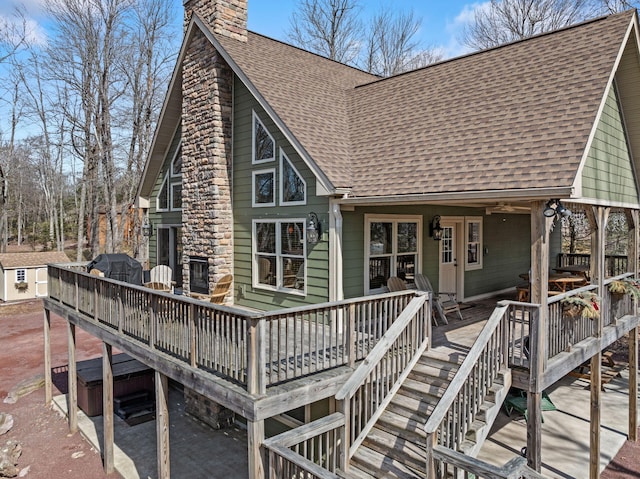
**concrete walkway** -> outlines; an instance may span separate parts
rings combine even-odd
[[[248,477],[247,433],[237,428],[216,431],[184,413],[184,404],[182,392],[171,388],[169,396],[170,408],[170,447],[171,477],[177,479],[224,479]],[[157,477],[155,419],[132,427],[118,417],[114,415],[115,457],[116,471],[125,479],[144,479]],[[88,417],[79,409],[78,423],[80,431],[96,450],[102,450],[102,416]],[[55,405],[66,415],[67,411],[66,396],[61,395],[54,398]]]
[[[558,411],[543,412],[544,422],[542,426],[542,448],[543,474],[551,478],[572,478],[581,479],[589,477],[589,427],[590,393],[588,381],[568,376],[547,390]],[[619,378],[615,378],[605,386],[606,391],[602,393],[600,470],[602,471],[618,452],[627,438],[628,426],[628,369],[624,369]],[[493,464],[501,465],[520,452],[522,447],[526,446],[526,423],[523,417],[516,418],[517,413],[513,413],[511,419],[502,411],[492,429],[491,435],[477,457]]]

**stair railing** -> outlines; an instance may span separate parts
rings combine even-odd
[[[439,445],[458,451],[471,425],[478,415],[481,407],[500,373],[508,367],[509,347],[509,328],[508,305],[498,305],[492,314],[463,362],[424,426],[426,434],[427,458],[427,479],[436,478],[434,455],[434,446]]]
[[[527,466],[527,459],[521,456],[516,456],[500,467],[487,463],[483,461],[442,446],[434,446],[433,453],[434,457],[442,464],[442,473],[441,477],[474,477],[477,479],[510,479],[514,478],[537,479],[545,479],[545,476]]]
[[[431,333],[431,300],[430,293],[418,292],[412,300],[335,396],[345,418],[345,425],[341,439],[342,445],[341,465],[343,470],[347,470],[351,458],[387,406],[426,348],[430,345]]]

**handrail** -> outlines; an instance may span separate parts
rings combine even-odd
[[[445,472],[451,472],[453,477],[461,477],[455,473],[466,473],[473,474],[476,479],[512,479],[516,478],[537,479],[544,479],[547,477],[527,466],[527,459],[521,456],[515,456],[501,467],[493,465],[451,449],[441,446],[433,446],[433,452],[434,458],[446,465],[451,465],[454,470],[441,471],[441,477],[449,477]]]
[[[343,449],[342,466],[346,471],[350,459],[392,399],[424,351],[429,346],[431,338],[431,310],[430,293],[418,292],[415,297],[403,311],[335,396],[347,419],[342,438]]]
[[[427,434],[431,434],[435,433],[444,419],[447,413],[477,362],[481,354],[489,343],[495,331],[502,322],[508,307],[505,305],[498,305],[493,312],[456,374],[431,414],[424,426],[424,429]],[[507,359],[503,357],[503,362]]]
[[[352,396],[358,389],[361,385],[362,381],[370,374],[378,363],[384,356],[392,345],[423,305],[427,298],[427,293],[417,292],[416,296],[389,329],[361,364],[340,389],[336,394],[335,398],[339,401]]]
[[[279,479],[284,476],[283,472],[286,471],[288,477],[299,477],[295,474],[304,473],[300,477],[324,479],[339,479],[335,472],[338,468],[342,445],[337,439],[339,435],[338,430],[344,427],[345,421],[344,415],[340,413],[335,413],[264,440],[263,445],[267,452],[269,468],[268,473],[270,479]]]

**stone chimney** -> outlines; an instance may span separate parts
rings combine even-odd
[[[186,292],[190,291],[190,260],[197,257],[200,268],[204,257],[208,263],[209,294],[213,291],[213,286],[225,273],[233,273],[232,153],[232,131],[233,75],[232,70],[198,28],[187,48],[182,67],[182,204],[183,280]],[[197,0],[186,0],[184,4],[186,21],[195,12],[215,33],[246,42],[247,1]],[[226,301],[232,300],[234,294],[229,294]]]
[[[190,20],[191,14],[195,11],[200,18],[208,25],[214,33],[226,36],[241,41],[247,42],[247,0],[184,0],[185,16],[185,25]]]

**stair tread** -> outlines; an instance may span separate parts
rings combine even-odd
[[[414,442],[397,436],[377,427],[372,428],[372,429],[363,443],[367,447],[400,462],[409,467],[420,470],[426,462],[426,458],[425,445],[421,445]]]
[[[394,406],[394,411],[397,408],[407,409],[410,415],[401,414],[411,418],[415,414],[418,418],[421,417],[427,418],[431,413],[435,407],[437,400],[430,401],[424,398],[422,399],[417,399],[403,394],[402,387],[392,400],[389,406]]]
[[[416,394],[427,395],[435,397],[441,397],[448,387],[449,381],[443,381],[443,385],[436,385],[415,379],[410,375],[403,381],[402,388],[410,391],[414,391]]]
[[[435,366],[418,362],[414,367],[412,373],[422,375],[420,376],[430,377],[438,379],[448,380],[450,381],[455,375],[458,369],[457,367],[446,368],[442,368]]]
[[[426,419],[421,421],[416,419],[403,416],[389,410],[385,410],[381,415],[378,422],[387,425],[389,429],[395,429],[404,432],[410,432],[424,437],[425,435],[423,427]]]
[[[352,458],[352,460],[356,463],[358,468],[361,469],[377,478],[418,479],[420,476],[416,474],[413,470],[387,456],[376,451],[372,450],[365,446],[360,446]]]
[[[442,351],[435,349],[430,349],[423,353],[422,357],[444,362],[460,365],[465,360],[466,355],[459,352],[448,352]]]

